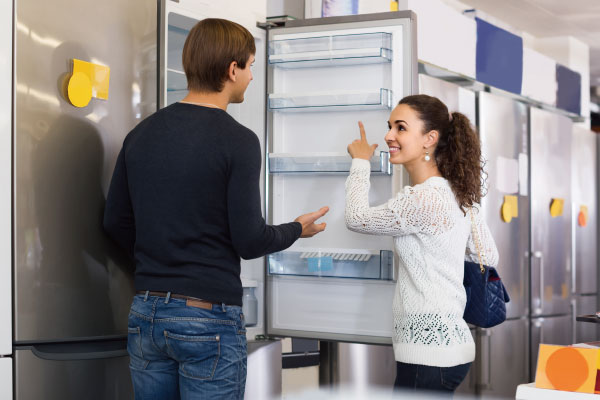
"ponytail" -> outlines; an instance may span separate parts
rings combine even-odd
[[[434,159],[441,174],[450,184],[461,210],[466,216],[466,209],[472,207],[475,203],[480,203],[483,192],[484,163],[482,159],[480,142],[477,134],[469,120],[464,114],[457,112],[449,114],[446,106],[437,98],[425,95],[406,96],[399,104],[406,104],[418,113],[425,126],[424,134],[432,130],[439,131],[438,143],[434,153]]]

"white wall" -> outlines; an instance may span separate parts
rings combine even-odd
[[[526,45],[535,50],[550,57],[559,63],[581,74],[582,83],[581,98],[581,115],[586,117],[586,121],[580,124],[583,127],[590,128],[590,68],[590,57],[589,46],[576,38],[570,37],[534,38],[529,35]]]
[[[13,8],[12,1],[0,1],[0,187],[2,188],[0,196],[0,355],[12,354],[12,276],[11,209],[12,205],[11,192],[11,164],[12,128],[11,124],[12,116],[11,108],[12,104],[12,24]]]

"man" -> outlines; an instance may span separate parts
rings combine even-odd
[[[253,132],[238,123],[225,111],[229,103],[240,103],[252,78],[251,65],[254,60],[255,46],[253,36],[241,25],[222,19],[204,19],[190,31],[183,50],[183,64],[188,83],[189,93],[184,100],[162,109],[143,121],[128,134],[118,157],[107,200],[104,221],[105,230],[135,258],[135,295],[131,308],[128,329],[128,350],[131,359],[130,366],[136,399],[243,399],[246,374],[246,347],[245,326],[241,312],[242,290],[240,275],[240,257],[248,260],[287,248],[300,237],[310,237],[324,230],[326,223],[314,223],[328,211],[327,207],[299,217],[293,222],[276,226],[266,225],[261,212],[259,185],[261,154],[258,138]]]

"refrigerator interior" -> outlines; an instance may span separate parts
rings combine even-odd
[[[351,162],[345,147],[359,136],[358,119],[363,121],[369,142],[379,144],[379,149],[371,161],[372,169],[370,200],[371,206],[382,204],[394,195],[397,185],[384,151],[387,147],[384,140],[389,112],[402,97],[415,91],[416,65],[412,13],[384,13],[378,14],[291,22],[268,31],[268,161],[270,177],[267,208],[270,223],[277,224],[293,220],[299,215],[328,205],[331,211],[322,219],[327,222],[327,230],[312,238],[299,240],[288,250],[267,256],[267,333],[274,335],[389,344],[392,330],[391,308],[394,286],[393,242],[391,237],[357,234],[346,229],[344,218],[344,185]]]
[[[531,252],[530,267],[531,314],[535,316],[567,314],[571,312],[571,277],[572,273],[571,234],[571,142],[572,122],[566,117],[536,108],[530,108],[530,178],[532,183],[530,196],[531,206]]]

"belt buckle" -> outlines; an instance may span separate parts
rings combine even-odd
[[[212,310],[212,303],[206,301],[193,299],[187,299],[186,302],[186,306],[204,309],[208,310]]]

